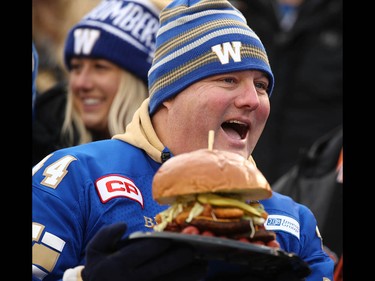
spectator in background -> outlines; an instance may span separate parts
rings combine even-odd
[[[143,1],[138,0],[130,2],[118,0],[119,1],[104,1],[87,15],[77,24],[73,26],[67,36],[64,52],[64,60],[69,73],[69,81],[67,86],[64,81],[39,96],[36,102],[38,108],[33,129],[33,166],[48,154],[57,149],[102,139],[109,138],[116,133],[122,133],[136,110],[144,99],[148,97],[147,82],[147,73],[150,67],[154,53],[155,36],[159,26],[158,17],[160,10],[166,2],[157,0]],[[138,20],[141,14],[136,8],[130,11],[123,20],[127,22],[120,25],[113,22],[111,16],[101,20],[101,11],[110,5],[122,5],[134,6],[141,5],[150,17],[147,21]]]
[[[298,163],[274,183],[272,187],[274,191],[290,196],[295,200],[309,207],[316,217],[320,232],[324,240],[324,249],[328,252],[335,262],[336,270],[340,272],[339,263],[340,258],[343,254],[343,139],[343,131],[342,124],[325,135],[318,138],[304,155],[299,159]]]
[[[258,166],[272,185],[276,180],[290,169],[308,149],[316,139],[342,124],[343,80],[342,0],[254,0],[248,1],[238,0],[232,2],[243,12],[249,24],[262,40],[268,52],[274,74],[278,78],[275,84],[274,95],[270,102],[272,108],[268,122],[258,145],[253,154]]]

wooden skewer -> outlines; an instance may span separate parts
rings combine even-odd
[[[208,149],[212,151],[213,150],[214,136],[214,132],[213,130],[209,130],[208,141]]]

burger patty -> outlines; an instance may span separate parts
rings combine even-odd
[[[238,233],[246,233],[251,231],[250,222],[247,220],[224,221],[220,221],[202,218],[196,217],[190,223],[190,225],[194,225],[195,226],[201,231],[209,230],[211,231],[217,235],[230,235]]]
[[[217,220],[207,219],[203,217],[196,217],[189,223],[185,222],[181,223],[174,221],[166,226],[165,231],[180,232],[185,228],[191,225],[196,227],[201,233],[205,231],[209,231],[218,236],[224,236],[230,238],[237,239],[241,237],[247,237],[251,241],[261,241],[265,243],[276,239],[276,235],[273,231],[269,231],[263,228],[257,229],[252,237],[250,237],[251,229],[249,220],[237,220],[233,221],[225,220]]]

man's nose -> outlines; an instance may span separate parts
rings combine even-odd
[[[243,86],[240,92],[235,101],[236,106],[239,107],[248,107],[252,109],[253,110],[255,109],[259,106],[260,102],[257,90],[255,86],[253,81],[248,81],[243,84]]]

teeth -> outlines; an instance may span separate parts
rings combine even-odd
[[[231,123],[236,124],[246,125],[246,123],[241,122],[237,120],[230,120],[228,121],[227,122],[227,123]]]
[[[83,103],[86,105],[94,105],[99,103],[99,99],[87,98],[89,99],[84,99]]]
[[[237,120],[228,120],[222,124],[222,128],[224,129],[227,134],[234,138],[244,139],[245,138],[248,131],[249,126],[245,123],[241,122]]]

